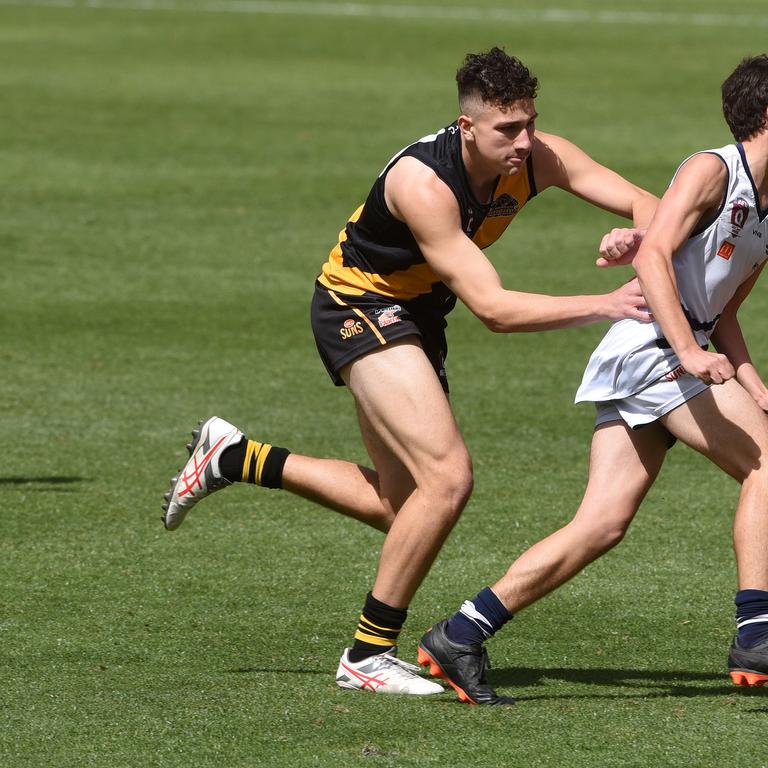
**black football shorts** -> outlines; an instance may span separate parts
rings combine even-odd
[[[344,382],[339,373],[342,368],[358,358],[395,340],[414,335],[419,337],[424,351],[439,379],[444,390],[448,393],[448,383],[444,363],[447,353],[444,318],[438,314],[415,311],[413,303],[371,293],[349,295],[330,290],[317,281],[311,308],[311,323],[318,351],[329,374],[337,386],[343,386]]]

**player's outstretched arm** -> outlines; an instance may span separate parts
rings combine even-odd
[[[603,236],[598,250],[599,254],[596,264],[601,267],[630,264],[636,254],[646,229],[651,220],[659,201],[657,197],[628,181],[615,172],[597,162],[574,144],[556,135],[537,132],[534,143],[534,167],[538,188],[542,190],[549,186],[556,186],[577,196],[594,205],[632,220],[635,227],[613,229]]]
[[[455,198],[446,185],[425,165],[410,158],[403,158],[388,174],[386,187],[387,203],[393,214],[408,225],[427,261],[443,282],[494,332],[538,331],[580,325],[603,320],[615,320],[632,317],[646,321],[648,315],[642,309],[645,303],[635,280],[608,294],[575,296],[553,296],[506,290],[493,266],[483,253],[462,231],[459,210]]]
[[[687,161],[679,171],[663,198],[635,257],[633,264],[649,307],[672,348],[687,371],[709,384],[720,384],[734,376],[734,370],[726,355],[704,351],[699,347],[681,306],[672,262],[675,254],[684,243],[698,222],[705,220],[717,210],[725,192],[728,172],[722,162],[713,154],[699,154]]]
[[[738,309],[749,294],[763,269],[764,263],[751,274],[749,278],[740,286],[724,310],[715,328],[711,338],[717,350],[728,357],[735,370],[736,379],[747,391],[763,410],[768,411],[768,388],[752,362],[737,316]]]

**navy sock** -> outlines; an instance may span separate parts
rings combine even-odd
[[[490,587],[486,587],[471,601],[467,600],[462,605],[461,609],[448,620],[446,631],[448,638],[457,644],[468,645],[481,643],[493,635],[513,617],[506,609]]]
[[[768,639],[768,591],[748,589],[737,592],[735,602],[737,607],[736,618],[739,645],[744,648],[751,648]]]

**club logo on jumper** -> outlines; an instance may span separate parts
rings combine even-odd
[[[377,316],[377,322],[380,328],[386,327],[396,323],[401,322],[401,318],[397,315],[402,311],[402,306],[397,304],[386,308],[374,311]]]
[[[360,321],[356,321],[350,318],[345,321],[343,326],[340,330],[341,339],[348,339],[360,334],[363,333],[364,329]]]
[[[726,260],[729,260],[733,254],[735,250],[735,245],[726,240],[721,245],[717,252],[718,256]]]
[[[688,372],[685,369],[681,364],[674,369],[666,373],[664,377],[667,381],[675,381],[680,378]]]
[[[507,193],[504,193],[494,200],[488,213],[486,218],[497,217],[512,217],[519,211],[519,201]]]
[[[731,235],[734,237],[738,237],[747,220],[749,213],[749,204],[744,199],[737,199],[733,204],[731,211],[731,218],[730,222],[731,226]]]

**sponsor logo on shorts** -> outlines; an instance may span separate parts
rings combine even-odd
[[[733,237],[738,237],[747,220],[749,213],[749,206],[748,202],[742,199],[737,199],[733,204],[731,211],[731,233]]]
[[[675,381],[684,376],[687,372],[683,366],[679,365],[674,369],[666,373],[664,377],[667,381]]]
[[[374,311],[377,316],[377,322],[380,328],[386,327],[396,323],[401,322],[401,318],[397,314],[402,311],[402,307],[396,304],[386,308]]]
[[[341,339],[348,339],[363,333],[364,329],[361,322],[350,318],[345,321],[343,326],[340,330]]]
[[[507,193],[504,193],[494,200],[486,218],[497,217],[510,217],[515,215],[519,209],[519,201]]]
[[[717,252],[718,256],[726,260],[729,260],[733,254],[735,250],[735,245],[726,240],[721,245]]]

